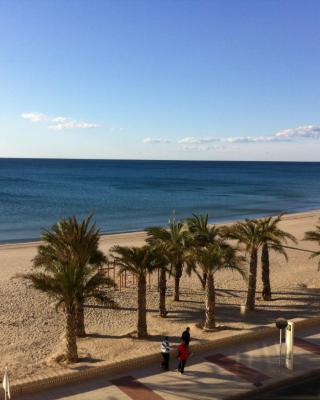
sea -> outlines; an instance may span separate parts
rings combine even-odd
[[[238,219],[257,217],[285,212],[294,212],[320,209],[320,163],[294,162],[240,162],[218,161],[157,161],[135,160],[81,160],[59,159],[9,159],[1,158],[0,163],[0,243],[38,240],[42,230],[47,229],[62,217],[75,216],[82,218],[94,211],[94,219],[103,233],[109,233],[138,231],[150,226],[166,225],[173,214],[178,219],[183,219],[194,213],[204,213],[209,215],[210,222],[225,222]]]

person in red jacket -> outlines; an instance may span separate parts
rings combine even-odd
[[[180,371],[183,375],[186,362],[189,356],[188,346],[186,345],[184,341],[181,341],[180,345],[178,347],[178,360],[179,358],[178,371]]]

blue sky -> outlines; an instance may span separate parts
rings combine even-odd
[[[76,1],[44,0],[0,0],[0,157],[124,158],[235,160],[320,160],[320,1],[252,0],[207,1],[201,0],[99,0]]]

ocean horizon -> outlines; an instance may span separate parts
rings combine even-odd
[[[194,213],[208,213],[210,222],[226,222],[231,220],[258,217],[277,214],[281,212],[296,212],[320,209],[320,162],[220,161],[116,160],[0,158],[0,242],[5,243],[38,240],[42,229],[47,229],[60,218],[75,215],[81,219],[94,211],[96,224],[104,234],[138,231],[152,225],[166,225],[174,209],[177,219],[183,219]]]

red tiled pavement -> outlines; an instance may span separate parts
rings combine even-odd
[[[131,376],[126,376],[111,381],[112,384],[116,386],[124,393],[133,400],[164,400],[163,398],[154,392],[146,386],[140,382],[136,380]]]
[[[306,340],[296,337],[295,337],[294,341],[294,345],[304,350],[312,352],[318,355],[320,355],[320,346],[316,344],[310,342]]]
[[[260,385],[262,381],[269,379],[270,377],[252,368],[246,366],[233,360],[233,359],[222,354],[218,353],[211,356],[206,357],[206,360],[216,364],[222,368],[243,379],[247,381],[256,385]]]

